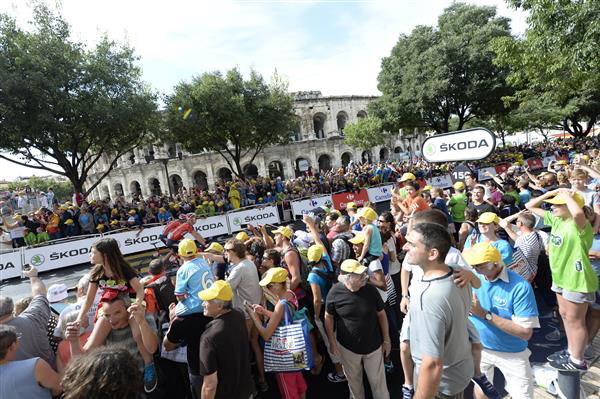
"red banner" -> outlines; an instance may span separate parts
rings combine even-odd
[[[510,164],[501,164],[495,166],[496,172],[498,174],[500,174],[506,172],[510,166]]]
[[[368,192],[364,188],[359,191],[355,192],[348,192],[336,194],[333,195],[332,198],[335,209],[345,209],[347,203],[352,202],[356,203],[358,207],[362,206],[369,201],[368,196]]]
[[[567,161],[568,163],[569,159],[568,155],[559,155],[561,156],[556,156],[556,161],[563,160]]]
[[[544,168],[542,159],[538,158],[531,158],[527,160],[527,163],[530,169],[533,170],[541,169]]]

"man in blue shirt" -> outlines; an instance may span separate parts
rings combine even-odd
[[[178,250],[179,254],[185,262],[180,267],[177,272],[175,291],[175,295],[178,301],[174,311],[178,317],[203,312],[203,305],[202,300],[198,297],[198,293],[203,290],[208,289],[213,283],[215,279],[211,269],[206,260],[198,256],[195,242],[191,239],[184,239],[179,243]]]
[[[503,374],[507,382],[505,388],[512,398],[533,398],[533,378],[529,358],[531,353],[527,346],[527,341],[531,338],[534,328],[539,328],[538,312],[535,298],[531,285],[522,277],[504,266],[500,252],[490,242],[481,242],[463,252],[463,257],[476,271],[482,286],[474,291],[470,318],[479,332],[484,348],[481,361],[481,369],[492,382],[494,366],[498,368]],[[477,387],[474,394],[476,399],[486,398]]]

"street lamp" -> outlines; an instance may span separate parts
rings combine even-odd
[[[408,140],[409,154],[409,164],[411,168],[412,166],[413,161],[412,150],[412,141],[415,137],[416,136],[412,133],[408,134],[404,134],[403,133],[402,138]]]
[[[170,179],[168,169],[168,165],[167,165],[170,159],[171,158],[161,158],[157,159],[152,156],[147,155],[146,154],[145,159],[148,164],[152,161],[157,161],[161,162],[164,166],[166,175],[167,183],[167,191],[170,197],[172,192]]]

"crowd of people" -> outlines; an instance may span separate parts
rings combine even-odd
[[[513,168],[480,184],[474,172],[454,184],[451,191],[421,186],[415,173],[394,171],[388,176],[395,184],[389,210],[378,213],[373,205],[348,203],[345,209],[316,208],[303,217],[304,227],[254,225],[223,241],[211,241],[202,237],[173,239],[172,231],[197,217],[192,208],[179,207],[185,221],[168,222],[163,238],[172,250],[149,263],[149,275],[142,277],[124,260],[116,240],[105,236],[93,245],[90,256],[91,269],[77,285],[77,299],[54,320],[48,301],[65,300],[65,285],[45,287],[34,268],[25,271],[33,290],[26,306],[0,295],[0,396],[4,398],[48,398],[62,394],[66,398],[135,397],[248,398],[276,388],[284,399],[305,398],[309,389],[306,374],[325,375],[330,384],[347,384],[352,399],[366,398],[363,375],[367,376],[372,398],[389,399],[388,381],[394,368],[401,367],[404,377],[402,398],[462,398],[469,383],[474,382],[474,398],[500,398],[503,388],[514,398],[533,398],[534,384],[528,342],[540,324],[540,309],[558,310],[568,345],[547,358],[552,368],[583,373],[596,355],[591,344],[600,326],[600,171],[595,148],[566,161],[552,163],[539,175]],[[494,368],[505,376],[505,387],[493,386]],[[393,350],[399,351],[401,363],[394,365]],[[327,358],[333,366],[323,372]]]

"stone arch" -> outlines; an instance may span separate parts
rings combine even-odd
[[[285,179],[284,172],[284,167],[282,162],[277,160],[273,160],[275,161],[271,161],[268,165],[268,170],[269,176],[272,180],[273,179],[277,177],[282,177],[280,178]]]
[[[316,113],[313,117],[313,125],[314,131],[316,138],[325,138],[325,126],[326,116],[324,113],[320,112]]]
[[[403,152],[403,148],[400,146],[398,146],[394,148],[394,153],[397,154],[401,153]]]
[[[368,116],[366,111],[362,110],[360,110],[357,114],[357,118],[360,119],[366,118]]]
[[[173,191],[172,195],[176,195],[178,193],[179,189],[183,187],[183,181],[180,175],[176,174],[172,174],[170,177],[173,190]]]
[[[232,179],[232,173],[230,169],[226,167],[223,167],[218,170],[217,175],[222,181],[231,181]]]
[[[339,111],[336,117],[338,131],[342,132],[346,125],[348,121],[348,114],[344,111]]]
[[[347,167],[350,162],[353,158],[353,154],[350,152],[344,152],[341,157],[342,166],[345,167]]]
[[[259,174],[257,166],[251,163],[247,164],[243,167],[243,173],[246,178],[248,178],[252,179],[258,177]]]
[[[141,195],[142,193],[141,187],[138,181],[134,180],[130,182],[130,191],[132,195],[133,196],[137,195]]]
[[[167,152],[168,158],[176,158],[177,154],[176,147],[175,143],[169,143],[167,147]]]
[[[149,186],[149,190],[152,195],[160,195],[162,194],[162,190],[161,185],[159,179],[155,178],[150,178],[148,182]]]
[[[388,160],[389,156],[389,151],[386,147],[382,147],[379,152],[379,158],[380,162],[384,162]]]
[[[114,186],[114,191],[116,196],[123,196],[124,194],[123,187],[121,183],[115,183]]]
[[[318,159],[319,171],[328,171],[332,169],[331,158],[328,154],[321,154]]]
[[[110,198],[110,191],[108,185],[104,185],[103,187],[102,185],[102,192],[101,190],[102,199]]]
[[[370,150],[366,150],[362,152],[361,157],[361,161],[364,163],[372,163],[372,154]]]
[[[193,173],[193,179],[195,186],[205,191],[208,190],[208,185],[207,178],[206,174],[203,171],[199,170]]]

